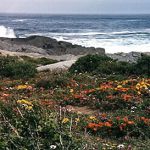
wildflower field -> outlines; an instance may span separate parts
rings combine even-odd
[[[22,79],[6,78],[4,77],[0,79],[0,150],[48,150],[52,149],[63,150],[118,150],[116,149],[125,150],[148,150],[150,146],[150,80],[149,76],[140,76],[132,75],[128,76],[112,75],[101,76],[88,73],[52,72],[45,72],[41,73],[36,73],[35,77]]]

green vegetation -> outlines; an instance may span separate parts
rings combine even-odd
[[[32,65],[31,63],[23,62],[14,62],[16,63],[11,63],[7,65],[3,68],[3,73],[2,75],[6,77],[17,78],[17,79],[24,78],[29,78],[34,77],[37,71],[36,70],[36,66]]]
[[[125,62],[119,62],[116,60],[114,60],[106,56],[94,55],[87,55],[87,56],[80,58],[79,59],[70,69],[70,72],[75,73],[83,73],[87,72],[87,73],[107,75],[113,74],[118,75],[141,75],[150,76],[150,56],[144,55],[140,58],[136,64],[133,63],[133,64]]]
[[[36,67],[39,65],[44,65],[51,64],[57,62],[57,61],[45,58],[39,58],[35,59],[25,56],[20,57],[8,56],[4,57],[6,56],[1,56],[0,59],[0,65],[1,63],[0,70],[0,76],[5,77],[15,78],[19,79],[24,78],[29,78],[34,77],[37,71],[36,72]]]
[[[144,55],[143,55],[141,59],[138,60],[137,64],[135,64],[134,70],[135,68],[135,73],[137,73],[139,75],[143,75],[144,74],[148,76],[150,76],[150,56]]]
[[[39,88],[49,89],[53,89],[58,87],[62,87],[66,86],[69,81],[70,80],[66,77],[68,76],[63,75],[63,77],[61,74],[57,74],[53,75],[55,74],[52,75],[47,77],[47,79],[41,79],[36,83],[36,87]]]
[[[0,57],[0,74],[3,78],[0,79],[0,150],[49,150],[53,149],[60,150],[110,150],[108,149],[117,150],[148,150],[150,146],[150,92],[149,63],[149,56],[144,56],[135,64],[131,64],[123,62],[117,62],[105,56],[89,55],[79,59],[67,72],[44,72],[38,73],[35,71],[36,63],[33,63],[26,58],[22,60],[17,57]]]
[[[94,55],[88,55],[83,57],[82,57],[78,59],[78,60],[75,64],[74,63],[70,69],[70,71],[74,73],[77,72],[79,73],[84,72],[95,72],[95,70],[97,70],[100,65],[106,63],[110,62],[110,64],[113,60],[110,58],[106,56]]]
[[[27,62],[37,65],[45,65],[52,64],[58,62],[55,60],[49,59],[44,57],[40,58],[33,58],[26,56],[21,56],[22,59]]]

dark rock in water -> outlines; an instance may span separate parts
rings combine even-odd
[[[78,55],[95,54],[101,54],[99,55],[105,54],[105,49],[101,48],[95,48],[91,47],[89,48],[77,45],[74,45],[68,42],[60,41],[50,38],[41,36],[30,36],[32,37],[24,38],[18,38],[14,39],[4,38],[0,38],[0,49],[5,50],[19,52],[36,53],[54,55],[62,55],[67,54]]]

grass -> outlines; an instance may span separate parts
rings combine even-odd
[[[45,65],[52,64],[58,62],[58,61],[47,58],[43,57],[39,58],[34,59],[36,58],[32,58],[27,56],[21,56],[21,58],[25,61],[29,63],[31,63],[35,65]]]

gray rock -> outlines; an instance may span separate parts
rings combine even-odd
[[[78,45],[74,45],[70,43],[62,41],[58,41],[54,39],[46,37],[40,36],[30,36],[32,37],[24,38],[18,38],[14,39],[4,38],[0,38],[0,49],[5,50],[17,52],[17,51],[21,52],[32,53],[46,54],[51,55],[63,55],[67,54],[78,55],[95,54],[105,55],[105,49],[101,48],[92,48],[94,47],[89,48]]]
[[[141,57],[142,53],[136,52],[131,52],[129,53],[121,53],[109,54],[105,54],[110,57],[111,57],[111,58],[119,61],[123,61],[131,63],[136,63],[139,58]]]

